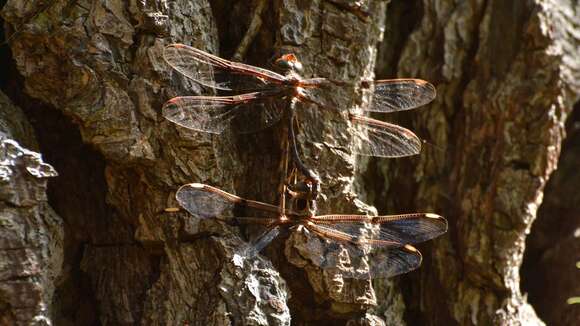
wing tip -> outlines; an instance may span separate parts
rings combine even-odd
[[[404,272],[406,273],[412,271],[420,267],[423,262],[423,256],[420,251],[416,248],[408,244],[407,244],[400,248],[405,251],[409,254],[414,256],[417,259],[413,264],[412,268],[407,271]]]
[[[175,197],[178,202],[181,206],[185,208],[186,206],[184,202],[184,198],[181,197],[185,195],[186,195],[189,190],[207,191],[206,190],[206,185],[199,183],[188,183],[190,184],[185,184],[179,187],[175,194]]]
[[[419,94],[413,94],[420,97],[419,102],[415,105],[402,109],[407,110],[412,109],[426,105],[433,101],[437,96],[437,90],[435,86],[431,83],[425,80],[416,78],[403,78],[399,79],[395,79],[379,80],[375,82],[393,83],[398,84],[396,83],[410,84],[414,85],[416,92],[420,88]]]
[[[190,47],[186,45],[181,43],[172,43],[170,44],[169,44],[165,47],[166,49],[169,48],[186,48]]]
[[[191,183],[186,185],[192,188],[198,189],[202,189],[206,187],[206,185],[205,184],[197,183]]]
[[[419,250],[412,246],[413,245],[406,244],[402,247],[406,250],[413,253],[418,253],[420,254]]]
[[[191,188],[195,190],[201,190],[205,189],[206,185],[205,184],[197,183],[188,183],[190,184],[185,184],[179,187],[176,193],[176,196],[183,191],[189,188]]]
[[[427,100],[421,106],[429,104],[429,103],[435,99],[437,95],[437,91],[435,86],[431,83],[425,80],[421,79],[412,79],[415,84],[429,91],[424,94]]]
[[[421,266],[421,265],[423,258],[421,252],[413,246],[407,244],[402,247],[402,249],[413,255],[417,258],[417,262],[415,267],[412,270],[416,269]]]
[[[433,101],[437,96],[437,90],[435,86],[432,83],[425,81],[424,80],[426,88],[428,88],[431,92],[432,94],[429,95],[430,100],[429,102]]]
[[[448,228],[448,222],[443,216],[433,213],[425,213],[424,216],[429,219],[442,223],[444,226],[441,231],[442,231],[441,234],[447,232]]]
[[[433,213],[425,213],[425,217],[433,219],[444,219],[443,217],[437,214]]]

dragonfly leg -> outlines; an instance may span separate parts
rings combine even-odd
[[[280,216],[281,220],[284,216],[285,218],[286,206],[286,195],[287,187],[284,183],[283,188],[283,189],[280,194]]]

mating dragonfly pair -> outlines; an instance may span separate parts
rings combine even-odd
[[[319,105],[309,92],[310,89],[321,88],[330,83],[338,86],[342,83],[321,78],[303,79],[299,74],[301,65],[294,55],[285,55],[276,61],[276,66],[283,74],[241,63],[228,61],[195,48],[180,44],[173,44],[166,47],[164,54],[165,59],[174,69],[200,85],[222,92],[237,93],[225,96],[185,96],[173,98],[164,104],[162,111],[167,119],[188,129],[215,134],[220,134],[228,129],[242,133],[255,132],[273,125],[286,115],[288,119],[289,139],[294,166],[307,180],[302,184],[294,184],[284,188],[279,206],[244,199],[210,186],[196,183],[182,186],[177,192],[176,197],[180,205],[196,218],[204,219],[212,218],[230,223],[249,224],[260,224],[267,227],[267,232],[251,245],[248,255],[256,254],[279,234],[282,229],[292,226],[302,226],[324,242],[325,252],[337,246],[346,252],[351,259],[367,257],[375,247],[385,250],[373,251],[375,255],[364,272],[351,266],[351,273],[346,277],[361,278],[382,276],[387,277],[405,273],[418,267],[421,262],[421,253],[410,245],[434,238],[446,232],[448,222],[437,214],[423,213],[383,216],[349,215],[314,215],[315,210],[305,210],[286,209],[284,196],[287,188],[296,190],[288,192],[298,198],[308,197],[314,207],[320,181],[316,173],[304,166],[298,154],[294,129],[295,103],[300,101]],[[422,142],[414,133],[400,126],[369,118],[359,114],[349,113],[350,122],[355,129],[353,135],[354,153],[382,157],[399,157],[419,154]],[[417,79],[395,79],[389,80],[365,81],[363,87],[374,88],[372,105],[367,111],[382,112],[392,112],[412,109],[427,104],[435,98],[435,88],[427,82]],[[344,259],[317,258],[312,261],[322,268],[334,268]],[[245,206],[246,216],[231,216],[237,206]],[[321,257],[334,257],[325,254]]]

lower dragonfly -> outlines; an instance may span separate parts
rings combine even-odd
[[[185,184],[177,190],[176,197],[178,203],[193,216],[198,219],[212,219],[235,225],[244,224],[254,224],[266,226],[267,231],[244,252],[247,256],[254,256],[279,235],[282,230],[294,227],[302,227],[317,238],[323,253],[314,258],[312,263],[324,269],[331,269],[341,265],[341,271],[344,277],[362,279],[381,277],[390,277],[412,271],[420,266],[422,257],[419,251],[411,245],[429,240],[447,232],[447,222],[445,218],[431,213],[419,213],[396,215],[374,216],[343,214],[313,215],[297,211],[257,201],[245,199],[208,185],[197,183]],[[326,254],[332,251],[339,252],[338,257]],[[360,263],[366,264],[364,268],[360,268]]]

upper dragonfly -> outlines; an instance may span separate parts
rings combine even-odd
[[[250,256],[256,254],[278,235],[283,227],[302,226],[315,236],[315,242],[305,254],[316,265],[324,269],[333,268],[340,268],[343,276],[351,278],[390,277],[411,271],[419,267],[422,259],[419,251],[410,245],[432,239],[446,232],[448,223],[443,217],[430,213],[420,213],[380,216],[352,215],[303,215],[290,209],[281,211],[280,207],[261,202],[245,199],[208,185],[196,183],[181,186],[175,196],[180,205],[197,219],[216,219],[227,223],[248,224],[259,224],[268,227],[267,232],[244,253]],[[378,251],[372,249],[384,249]]]
[[[165,48],[164,57],[168,64],[185,76],[202,85],[216,90],[239,94],[224,96],[182,96],[173,98],[165,103],[162,110],[165,117],[172,122],[189,129],[216,134],[220,134],[226,129],[234,127],[236,132],[244,133],[264,129],[279,121],[283,114],[285,106],[282,101],[286,101],[290,98],[317,104],[307,89],[318,88],[329,83],[336,83],[324,78],[303,79],[298,73],[303,66],[293,54],[284,55],[274,62],[278,68],[285,71],[284,75],[265,69],[237,62],[232,62],[197,49],[181,44],[171,44]],[[363,155],[383,157],[398,157],[418,154],[421,149],[421,140],[410,130],[397,125],[350,113],[350,119],[355,128],[361,131],[354,135],[357,139],[354,152]],[[436,97],[435,87],[426,81],[418,79],[390,79],[364,82],[365,86],[374,88],[372,104],[366,111],[386,113],[412,109],[428,104]]]

